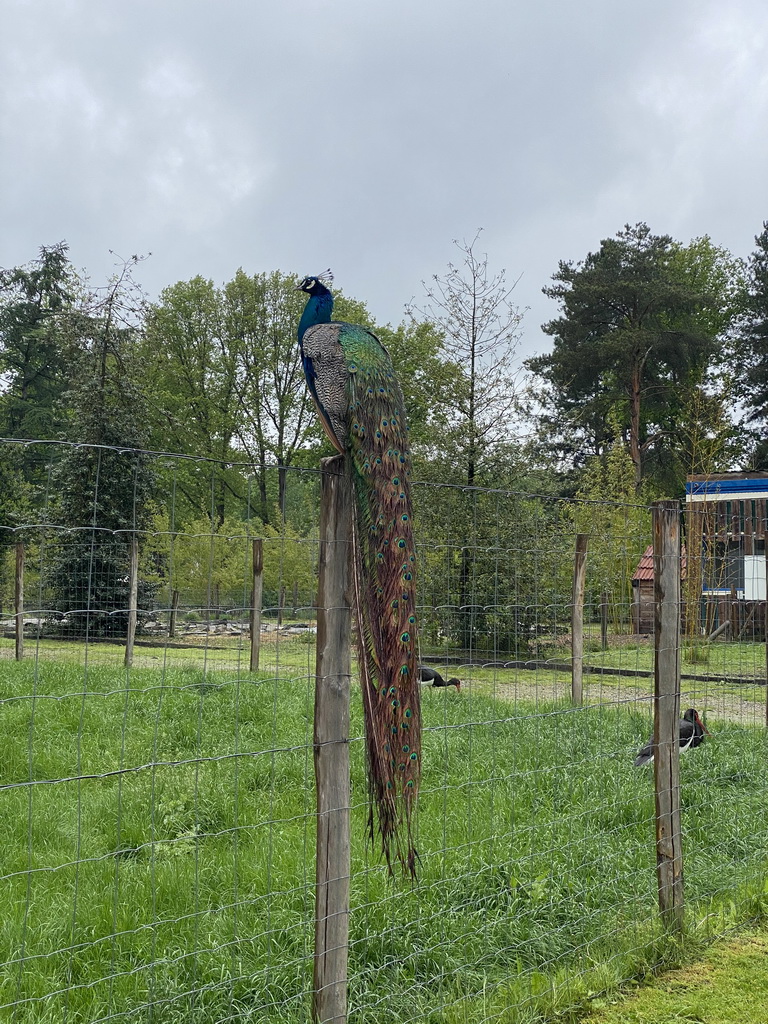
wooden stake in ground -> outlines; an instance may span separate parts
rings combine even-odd
[[[172,592],[172,598],[169,622],[169,638],[175,638],[175,633],[177,616],[178,612],[179,600],[180,595],[178,590],[174,589]]]
[[[654,773],[656,816],[657,874],[660,913],[666,929],[680,931],[683,925],[683,867],[680,821],[679,745],[680,691],[680,570],[681,548],[679,503],[675,501],[658,501],[653,504],[655,688],[654,697]]]
[[[250,662],[249,667],[251,672],[257,671],[259,667],[260,649],[263,585],[263,540],[259,538],[253,541],[252,550],[252,591],[250,615]]]
[[[134,532],[131,539],[130,554],[128,614],[127,626],[126,645],[124,657],[124,663],[126,667],[132,667],[137,618],[138,572],[139,555],[138,538]]]
[[[23,650],[24,646],[23,627],[24,599],[23,600],[25,554],[23,541],[18,541],[16,545],[15,594],[15,659],[20,662],[23,658]]]
[[[577,534],[575,545],[571,624],[572,648],[571,654],[572,676],[572,704],[581,705],[583,701],[583,618],[588,534]]]
[[[314,757],[317,797],[315,949],[312,1017],[316,1024],[345,1024],[347,1017],[347,979],[350,870],[350,802],[349,715],[351,656],[352,493],[343,455],[323,460],[320,536],[314,736]]]

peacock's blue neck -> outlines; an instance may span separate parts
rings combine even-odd
[[[318,324],[331,322],[333,307],[333,297],[330,291],[326,290],[324,294],[310,296],[305,307],[298,326],[298,339],[300,343],[306,330],[310,327]]]

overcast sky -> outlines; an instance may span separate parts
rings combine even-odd
[[[100,284],[112,270],[111,249],[124,256],[152,252],[137,274],[152,298],[166,285],[200,274],[222,284],[241,266],[247,271],[317,272],[330,265],[346,293],[366,301],[377,320],[399,322],[406,301],[422,295],[422,281],[454,259],[453,238],[471,238],[479,226],[491,266],[519,279],[514,298],[526,313],[522,349],[526,355],[549,348],[539,325],[558,311],[541,293],[561,259],[580,259],[623,226],[640,220],[685,242],[702,234],[746,258],[768,214],[768,3],[752,0],[363,0],[3,0],[0,18],[0,224],[0,266],[13,266],[34,258],[40,245],[67,239],[73,261]]]

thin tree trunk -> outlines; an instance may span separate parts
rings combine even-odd
[[[641,386],[641,371],[639,365],[633,364],[630,388],[630,433],[629,437],[630,455],[634,466],[635,476],[635,491],[639,491],[642,480],[642,458],[640,440]]]

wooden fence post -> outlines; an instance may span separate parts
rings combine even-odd
[[[349,720],[351,611],[350,606],[351,567],[351,486],[343,455],[323,460],[320,531],[314,738],[314,758],[317,798],[317,824],[314,976],[312,1018],[318,1024],[345,1024],[347,1017],[347,978],[350,876],[350,803]]]
[[[607,591],[603,591],[601,595],[601,647],[602,651],[606,651],[608,647],[608,614],[609,596]]]
[[[259,538],[253,541],[252,550],[252,583],[250,617],[250,663],[249,667],[251,672],[257,671],[259,667],[263,586],[263,540]]]
[[[681,555],[680,510],[678,501],[656,501],[653,505],[655,688],[654,699],[654,773],[656,816],[657,871],[659,906],[663,923],[670,931],[681,931],[683,924],[683,867],[680,820],[679,755],[680,681],[680,561]]]
[[[571,626],[571,658],[572,676],[571,695],[573,705],[581,705],[583,700],[583,618],[588,535],[581,533],[576,535],[575,547]]]
[[[738,640],[740,617],[740,610],[738,600],[736,585],[731,585],[730,589],[729,612],[729,620],[731,625],[730,630],[730,639],[734,641]]]
[[[133,662],[134,645],[137,622],[138,567],[138,536],[134,533],[131,539],[129,576],[129,590],[128,613],[126,644],[124,659],[125,666],[130,667]]]
[[[24,574],[25,560],[24,541],[17,541],[15,548],[16,559],[15,570],[15,658],[18,662],[23,659],[24,638],[23,634],[24,594]]]

